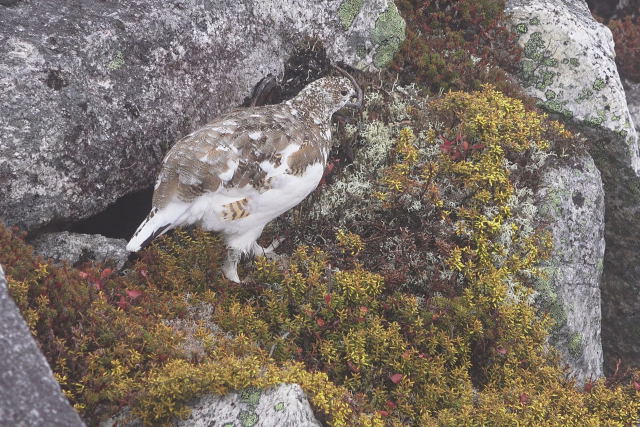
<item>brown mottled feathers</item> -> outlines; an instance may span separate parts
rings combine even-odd
[[[278,168],[281,163],[283,151],[291,144],[297,144],[301,146],[300,150],[291,154],[287,160],[288,173],[298,175],[302,174],[308,165],[323,161],[322,146],[305,142],[325,140],[322,126],[311,126],[304,120],[291,114],[290,107],[283,104],[246,109],[236,109],[218,118],[204,127],[177,142],[166,155],[163,168],[158,178],[153,198],[153,205],[161,209],[176,197],[188,203],[206,192],[214,192],[222,186],[228,188],[252,185],[262,192],[270,189],[270,181],[259,164],[266,160]]]
[[[246,209],[249,201],[245,198],[223,205],[223,218],[226,220],[234,220],[238,219],[243,218],[249,215],[248,211]]]
[[[323,155],[319,148],[315,145],[306,143],[299,150],[291,154],[287,159],[288,173],[298,176],[302,175],[308,165],[323,161]]]

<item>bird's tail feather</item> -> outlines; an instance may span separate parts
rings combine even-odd
[[[126,247],[128,251],[135,252],[140,250],[146,246],[154,239],[170,230],[176,226],[176,220],[179,215],[171,215],[165,210],[159,210],[155,206],[138,228],[129,242]]]

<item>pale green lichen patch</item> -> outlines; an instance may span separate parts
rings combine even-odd
[[[242,427],[252,427],[254,426],[258,423],[259,419],[258,415],[253,411],[250,411],[242,410],[238,416],[238,418],[240,422]]]
[[[580,103],[591,98],[593,95],[593,91],[587,87],[584,87],[576,99],[576,103]]]
[[[523,23],[518,23],[514,28],[515,32],[520,34],[524,34],[528,32],[528,28],[527,24]]]
[[[545,101],[539,100],[538,105],[553,113],[561,114],[565,119],[569,119],[573,117],[573,112],[566,108],[567,101],[563,101],[557,98]]]
[[[524,45],[524,57],[537,61],[543,60],[543,51],[545,47],[545,43],[540,32],[534,32],[530,37],[528,41]]]
[[[599,91],[603,89],[606,85],[605,81],[603,79],[597,78],[593,83],[592,87],[593,87],[594,90]]]
[[[568,345],[568,350],[571,355],[576,358],[581,356],[583,349],[582,337],[580,333],[576,332],[571,335]]]
[[[283,402],[279,402],[274,405],[274,410],[279,412],[284,411],[285,407],[285,403]]]
[[[596,116],[588,116],[584,119],[584,123],[588,125],[589,126],[597,127],[602,125],[606,119],[606,113],[603,111],[599,111]]]
[[[122,51],[118,51],[113,58],[107,65],[107,68],[112,71],[120,69],[124,64],[124,56]]]
[[[342,26],[346,30],[352,26],[353,22],[363,6],[364,0],[346,0],[339,6],[338,13]]]
[[[601,78],[597,78],[588,84],[580,88],[569,85],[570,92],[565,98],[562,81],[562,72],[575,72],[580,63],[578,59],[565,54],[558,59],[554,57],[554,53],[559,48],[546,39],[541,31],[534,31],[522,45],[524,56],[521,62],[519,76],[522,86],[526,88],[534,88],[540,91],[538,105],[543,108],[553,113],[561,114],[566,120],[574,117],[574,112],[570,110],[568,106],[594,101],[595,92],[602,91],[607,85],[606,81]],[[607,113],[594,105],[591,109],[592,113],[583,120],[586,125],[595,127],[603,125],[607,119]],[[516,31],[520,36],[528,32],[527,22],[531,25],[539,25],[539,19],[534,17],[515,26]]]
[[[240,398],[241,402],[251,406],[257,406],[260,400],[261,394],[260,390],[253,388],[249,388],[240,392]]]
[[[400,44],[405,40],[405,34],[406,24],[394,3],[390,3],[388,9],[379,16],[372,31],[372,41],[378,46],[374,58],[374,65],[379,68],[384,67],[391,62],[392,58],[399,48]]]

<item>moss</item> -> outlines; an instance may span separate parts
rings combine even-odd
[[[338,10],[338,14],[342,25],[345,30],[350,28],[354,20],[360,11],[365,0],[344,0],[340,6]]]
[[[378,47],[374,57],[374,65],[379,68],[382,68],[389,64],[398,50],[405,37],[406,24],[394,3],[390,1],[389,8],[379,16],[372,31],[372,40]]]

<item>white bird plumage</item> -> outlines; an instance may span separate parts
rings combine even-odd
[[[177,142],[166,155],[155,186],[151,211],[134,234],[127,246],[128,251],[138,251],[156,237],[178,226],[196,225],[207,231],[220,232],[229,251],[222,271],[228,279],[239,283],[237,265],[242,254],[260,254],[274,249],[260,247],[256,242],[267,223],[301,202],[320,183],[331,145],[331,116],[350,102],[357,90],[360,99],[362,94],[352,78],[340,77],[324,77],[309,84],[294,98],[281,104],[259,107],[239,108],[221,116]]]

